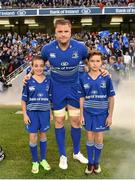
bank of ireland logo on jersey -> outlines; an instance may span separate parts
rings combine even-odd
[[[101,88],[106,88],[106,82],[104,81],[102,81],[100,85]]]
[[[29,91],[35,91],[35,86],[29,86]]]
[[[50,53],[50,58],[56,58],[56,54],[54,53]]]
[[[61,62],[61,66],[68,66],[70,64],[66,61],[62,61],[64,62]]]
[[[99,93],[98,92],[97,90],[92,90],[91,94],[95,95]]]
[[[39,97],[43,97],[43,93],[38,93],[37,96]]]
[[[75,51],[74,53],[73,51],[72,57],[73,59],[77,59],[79,56],[77,51]]]

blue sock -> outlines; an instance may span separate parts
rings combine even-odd
[[[78,153],[80,150],[80,146],[81,132],[81,128],[77,128],[71,127],[71,135],[73,144],[73,148],[74,154],[78,154]]]
[[[93,165],[94,163],[94,158],[93,160],[94,156],[94,142],[92,141],[87,141],[86,145],[87,149],[88,163]]]
[[[94,147],[95,153],[94,160],[94,164],[99,164],[101,153],[101,152],[103,148],[103,144],[95,144],[95,149]]]
[[[38,162],[38,155],[37,148],[37,144],[34,144],[30,142],[29,145],[32,157],[32,161],[34,162]]]
[[[65,128],[63,127],[61,128],[55,128],[55,132],[56,140],[58,145],[60,157],[61,156],[63,155],[66,156],[65,143]]]
[[[40,155],[41,161],[45,159],[46,159],[46,153],[47,139],[45,137],[44,139],[40,139]]]

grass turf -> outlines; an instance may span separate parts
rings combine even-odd
[[[72,144],[70,134],[70,126],[69,121],[65,121],[66,133],[66,146],[69,168],[66,170],[62,170],[58,167],[59,157],[58,151],[55,139],[54,130],[54,121],[51,122],[51,128],[47,134],[48,139],[47,150],[47,159],[52,168],[51,171],[47,172],[40,167],[40,171],[39,174],[33,175],[31,172],[31,158],[28,145],[28,134],[24,127],[22,115],[14,113],[21,108],[17,106],[5,106],[0,108],[0,144],[5,152],[6,156],[5,160],[0,162],[0,179],[61,179],[97,179],[102,178],[100,179],[119,178],[135,178],[135,175],[132,173],[130,173],[130,168],[126,168],[126,165],[130,164],[130,166],[134,166],[134,162],[130,161],[127,157],[127,152],[130,153],[135,148],[135,144],[131,141],[128,140],[126,134],[128,134],[128,131],[121,129],[113,129],[109,132],[105,133],[104,148],[102,154],[101,160],[102,174],[98,175],[93,174],[88,176],[84,174],[84,170],[86,166],[72,159]],[[85,136],[85,131],[86,130],[82,129],[81,151],[86,157]],[[125,172],[122,172],[124,168]],[[123,168],[122,170],[121,165]]]

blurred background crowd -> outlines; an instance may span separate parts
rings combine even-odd
[[[98,6],[102,8],[104,6],[133,6],[135,5],[135,1],[133,0],[1,0],[0,3],[0,7],[3,8],[22,8],[27,8],[31,7],[32,8],[36,8],[57,7],[71,7],[80,6],[91,7],[89,6],[95,7],[93,6],[98,7]]]
[[[134,70],[135,66],[135,34],[133,33],[128,34],[115,32],[113,33],[108,32],[110,31],[92,32],[87,32],[83,31],[83,32],[73,34],[72,37],[73,38],[84,43],[88,47],[89,51],[96,49],[103,53],[104,55],[104,62],[103,66],[109,70],[115,77],[116,80],[117,78],[119,73],[121,77],[127,75],[129,71],[130,71]],[[2,82],[6,81],[6,77],[10,74],[16,69],[26,62],[30,62],[32,59],[33,55],[39,55],[41,49],[44,44],[49,43],[49,42],[54,40],[54,35],[50,35],[41,33],[36,33],[29,31],[24,35],[22,35],[15,33],[8,32],[3,34],[0,34],[0,81]],[[112,72],[114,71],[115,73]]]

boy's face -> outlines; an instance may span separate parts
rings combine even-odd
[[[96,71],[98,71],[102,64],[102,60],[100,55],[94,55],[89,59],[88,64],[88,66],[91,70]]]
[[[55,36],[57,41],[61,44],[67,44],[69,41],[71,37],[71,27],[67,24],[63,25],[57,25],[57,27],[55,29]]]
[[[34,74],[38,76],[42,75],[44,70],[45,65],[43,60],[37,60],[39,59],[35,60],[34,61],[32,67]]]

